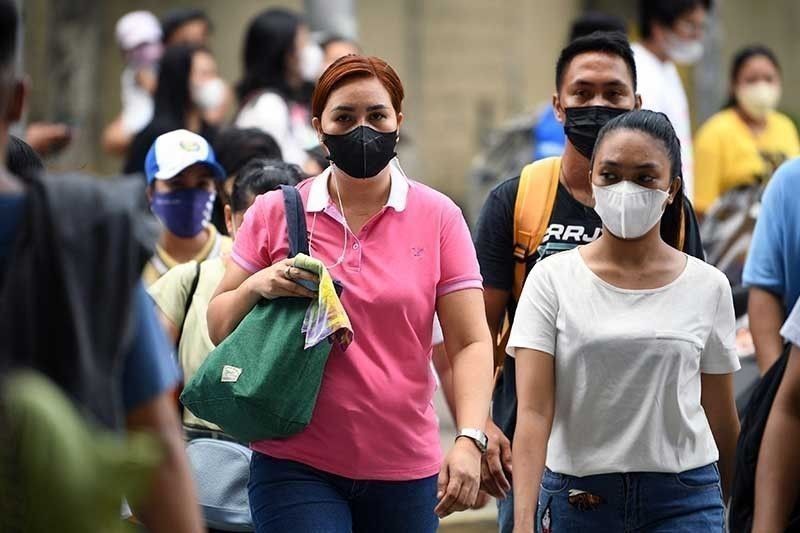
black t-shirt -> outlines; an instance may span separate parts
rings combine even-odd
[[[513,255],[514,241],[514,211],[520,178],[516,177],[502,182],[491,191],[479,217],[475,237],[476,250],[485,286],[511,291],[513,286],[515,259]],[[574,199],[560,182],[547,231],[537,251],[528,258],[526,273],[542,258],[594,241],[600,236],[603,224],[595,211]],[[514,359],[509,357],[505,359],[503,371],[498,380],[493,394],[493,419],[509,439],[513,438],[516,422],[517,403]],[[691,204],[686,200],[684,205],[686,225],[685,240],[685,252],[704,260],[697,221]],[[508,311],[512,323],[517,303],[512,296],[509,300]]]

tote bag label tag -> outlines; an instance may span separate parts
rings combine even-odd
[[[237,382],[243,370],[240,368],[228,365],[224,365],[222,371],[221,382],[226,383],[233,383]]]

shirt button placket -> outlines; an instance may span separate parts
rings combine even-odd
[[[359,271],[361,267],[362,251],[362,246],[360,242],[356,239],[354,243],[352,244],[351,249],[348,253],[348,268],[354,270]]]

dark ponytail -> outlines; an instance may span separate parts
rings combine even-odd
[[[642,132],[661,142],[670,162],[670,172],[671,180],[682,176],[681,146],[678,138],[671,123],[665,114],[648,110],[634,110],[610,120],[599,132],[594,151],[595,155],[603,139],[610,132],[620,129],[627,129]],[[667,206],[661,220],[661,236],[664,241],[675,248],[680,250],[683,243],[684,198],[683,185],[680,186],[672,203]]]
[[[230,203],[233,213],[245,212],[258,195],[277,189],[282,185],[296,185],[306,177],[300,166],[273,159],[256,159],[247,163],[239,172],[234,180]]]

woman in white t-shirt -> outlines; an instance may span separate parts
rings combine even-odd
[[[311,125],[310,102],[311,93],[322,62],[322,53],[318,46],[309,42],[308,29],[302,18],[294,12],[280,8],[272,8],[264,11],[254,17],[248,28],[244,43],[243,56],[244,75],[237,87],[240,108],[234,122],[237,128],[257,128],[273,136],[280,147],[284,161],[302,166],[306,163],[309,157],[306,150],[317,145],[319,141]]]
[[[740,367],[734,348],[734,313],[730,287],[724,275],[712,267],[679,251],[682,196],[680,146],[669,120],[662,114],[640,109],[611,120],[599,133],[591,169],[596,208],[605,229],[598,241],[549,258],[534,266],[522,293],[508,345],[508,354],[516,358],[518,401],[517,429],[513,443],[515,531],[531,531],[535,522],[539,531],[724,531],[723,495],[727,496],[739,426],[733,396],[732,373]]]

